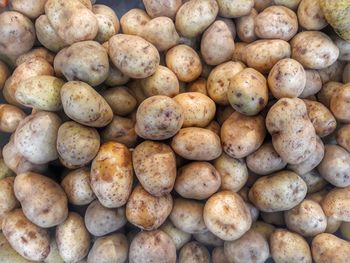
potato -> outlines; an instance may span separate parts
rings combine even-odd
[[[342,86],[337,89],[331,98],[330,103],[330,108],[332,112],[337,119],[338,120],[344,123],[350,123],[350,115],[347,113],[346,109],[348,108],[348,101],[350,89],[350,83],[349,83]]]
[[[61,98],[64,111],[67,115],[69,117],[75,121],[84,125],[92,127],[103,127],[112,121],[113,115],[112,110],[108,104],[101,95],[96,92],[92,87],[85,83],[80,81],[71,81],[63,85],[61,89]]]
[[[212,251],[212,255],[211,262],[214,263],[229,263],[229,261],[225,254],[224,253],[224,247],[215,247]]]
[[[255,262],[264,263],[268,259],[269,255],[269,246],[267,241],[264,236],[254,230],[250,230],[247,232],[237,240],[225,242],[224,247],[224,251],[229,263],[230,262]]]
[[[176,14],[176,28],[179,33],[184,37],[191,38],[195,37],[199,35],[208,27],[213,23],[218,13],[219,9],[217,2],[213,0],[207,0],[203,1],[199,0],[190,0],[182,5],[178,10]]]
[[[320,30],[327,26],[328,24],[321,9],[321,7],[319,1],[315,0],[302,0],[299,5],[297,15],[298,13],[299,24],[304,28],[307,30]]]
[[[157,50],[152,44],[145,40],[137,36],[128,35],[122,34],[118,34],[109,39],[109,48],[108,52],[111,60],[116,67],[123,73],[128,76],[134,78],[145,78],[150,76],[154,74],[159,64],[160,59],[159,54]]]
[[[19,124],[26,116],[26,114],[20,109],[15,106],[8,104],[0,104],[0,132],[2,132],[11,133],[15,131]]]
[[[288,41],[297,33],[298,29],[298,22],[296,14],[288,8],[283,6],[272,6],[265,9],[255,17],[255,33],[257,37],[267,39],[279,39],[283,40]]]
[[[236,44],[235,42],[235,47],[233,55],[232,60],[236,62],[241,62],[245,64],[247,64],[247,57],[246,48],[248,45],[248,43],[242,42],[237,42]]]
[[[343,86],[343,84],[339,82],[335,82],[331,81],[332,82],[328,82],[322,86],[322,88],[318,94],[317,95],[318,101],[328,108],[330,107],[330,102],[333,95],[334,94],[335,94],[338,89],[339,88]]]
[[[316,169],[304,174],[301,174],[300,177],[304,180],[307,185],[308,190],[308,193],[313,193],[321,190],[327,185],[327,181],[324,180],[320,175]]]
[[[171,0],[167,2],[165,2],[158,0],[143,0],[143,3],[147,12],[149,16],[153,18],[158,17],[168,17],[172,19],[174,19],[177,11],[182,4],[182,0]]]
[[[213,164],[215,168],[219,173],[221,177],[221,185],[220,189],[235,192],[239,191],[246,183],[248,179],[248,171],[247,166],[244,159],[235,159],[231,157],[224,153],[219,157],[220,158],[215,159]]]
[[[194,241],[192,241],[183,246],[180,251],[179,256],[178,262],[181,263],[190,263],[194,262],[203,263],[210,263],[210,255],[208,249],[202,244],[198,242]]]
[[[61,185],[65,192],[67,196],[69,203],[76,205],[86,205],[91,203],[96,197],[91,188],[90,183],[90,171],[86,168],[81,168],[70,172],[62,179]]]
[[[285,212],[285,221],[288,229],[297,233],[305,237],[312,237],[324,232],[327,226],[327,219],[321,207],[317,202],[310,200],[305,199],[297,206]]]
[[[173,201],[171,196],[168,192],[162,196],[157,197],[153,196],[146,191],[139,184],[132,192],[128,201],[126,205],[126,216],[129,222],[134,225],[142,229],[150,231],[156,229],[165,222],[171,211],[173,206]]]
[[[247,156],[258,149],[260,147],[264,140],[266,132],[263,117],[259,115],[255,116],[246,116],[241,114],[235,111],[223,124],[221,128],[221,137],[223,149],[228,155],[234,158],[242,158]]]
[[[287,163],[282,160],[282,159],[273,147],[272,143],[268,142],[262,145],[258,150],[247,156],[246,160],[248,168],[255,173],[259,174],[260,175],[267,175],[280,170],[284,168],[285,167]]]
[[[196,80],[192,82],[187,85],[187,88],[189,92],[198,92],[208,96],[207,87],[207,80],[204,78],[201,77]]]
[[[120,207],[126,204],[132,189],[133,175],[131,153],[126,146],[117,142],[106,142],[108,143],[102,144],[97,155],[93,161],[91,167],[91,187],[102,205],[108,208]]]
[[[201,202],[187,199],[180,198],[176,198],[174,201],[173,208],[171,212],[169,217],[174,226],[184,232],[192,234],[197,233],[203,233],[208,231],[208,230],[204,222],[203,215],[203,210],[204,206]]]
[[[136,100],[131,93],[127,88],[123,86],[119,86],[119,87],[110,88],[106,90],[104,90],[101,94],[110,106],[112,109],[114,114],[121,116],[123,116],[127,115],[133,111],[136,108],[137,102]]]
[[[92,11],[85,6],[81,2],[72,0],[67,1],[59,0],[47,0],[45,7],[45,13],[51,25],[61,39],[68,44],[72,45],[71,44],[82,41],[91,40],[95,38],[97,34],[98,30],[98,22],[96,17]]]
[[[276,226],[285,226],[284,212],[282,211],[278,211],[280,212],[260,212],[262,220],[266,223],[275,225]]]
[[[3,88],[6,81],[9,77],[10,76],[10,72],[8,67],[4,62],[0,60],[0,91]]]
[[[174,243],[177,250],[178,250],[185,244],[190,241],[191,237],[191,234],[185,232],[175,227],[171,221],[166,221],[159,229],[163,231],[165,233],[171,238]]]
[[[107,41],[114,35],[118,32],[120,27],[118,18],[113,10],[109,7],[105,5],[94,5],[92,9],[92,10],[95,15],[98,22],[98,32],[95,38],[96,42],[103,43]]]
[[[289,231],[284,229],[276,229],[272,234],[270,238],[270,247],[271,253],[273,260],[277,263],[288,262],[311,263],[312,259],[310,248],[308,244],[304,238],[298,234]]]
[[[202,71],[202,65],[199,57],[195,50],[190,47],[186,45],[180,44],[170,49],[166,54],[166,64],[169,69],[172,70],[180,81],[189,82],[193,81],[199,77]],[[195,0],[193,1],[199,1]],[[205,1],[211,1],[207,0]]]
[[[281,211],[288,210],[296,206],[303,200],[306,195],[307,191],[307,186],[305,182],[295,173],[290,171],[285,170],[276,173],[269,176],[264,176],[259,178],[254,184],[251,188],[249,192],[249,200],[260,210],[266,212],[276,212]]]
[[[250,43],[256,40],[257,38],[256,34],[255,33],[255,19],[258,14],[258,12],[254,9],[252,9],[250,13],[244,16],[239,17],[235,20],[236,24],[237,34],[240,40],[245,42]]]
[[[342,80],[342,76],[345,65],[346,65],[344,61],[336,60],[333,64],[323,69],[318,70],[319,73],[323,83],[326,83],[330,81],[334,81],[341,82]]]
[[[274,4],[274,0],[254,0],[255,4],[254,3],[254,8],[259,12],[263,11],[266,8]]]
[[[131,9],[122,16],[120,22],[122,30],[124,34],[133,35],[140,35],[143,30],[143,28],[151,19],[147,13],[143,10],[134,8],[136,9]]]
[[[70,212],[66,220],[61,224],[56,227],[56,240],[59,252],[60,255],[65,262],[77,262],[82,259],[88,254],[90,246],[90,236],[84,224],[84,220],[78,213]]]
[[[31,19],[35,19],[36,18],[45,12],[44,8],[46,1],[47,0],[33,1],[15,0],[11,0],[11,10],[13,10],[21,13]]]
[[[347,63],[347,64],[344,69],[342,77],[343,82],[346,83],[350,83],[350,63]]]
[[[248,15],[252,9],[254,5],[254,0],[226,0],[218,0],[219,11],[219,15],[223,17],[233,18],[237,18],[243,16]]]
[[[234,39],[236,34],[234,25],[232,21],[228,19],[224,19],[215,21],[211,26],[207,28],[203,35],[201,39],[201,46],[200,48],[202,56],[205,62],[209,65],[218,65],[224,62],[231,60],[235,48]]]
[[[264,76],[259,72],[254,69],[250,68],[246,68],[241,71],[234,76],[231,80],[227,92],[227,96],[230,103],[233,108],[237,111],[243,114],[248,116],[252,116],[258,114],[266,105],[268,101],[268,90],[266,80]]]
[[[336,136],[337,143],[344,148],[349,152],[350,150],[350,143],[349,139],[350,125],[348,124],[349,125],[345,125],[338,130]]]
[[[20,56],[16,59],[16,66],[18,66],[23,63],[28,61],[31,59],[39,57],[44,59],[52,65],[54,61],[55,54],[51,52],[47,49],[43,47],[38,47],[40,48],[35,48]]]
[[[221,105],[229,105],[229,100],[228,102],[227,94],[230,83],[236,75],[244,69],[245,65],[240,62],[234,62],[230,61],[222,64],[214,68],[210,73],[207,84],[207,90],[209,95],[212,100]]]
[[[115,209],[107,208],[101,205],[99,201],[95,200],[89,205],[86,211],[84,219],[85,225],[88,231],[93,235],[99,237],[113,232],[119,229],[124,226],[127,222],[125,212],[125,207],[120,207]]]
[[[108,236],[107,236],[96,239],[88,255],[87,263],[109,263],[107,262],[123,263],[126,261],[128,254],[128,242],[124,234],[113,234]]]
[[[290,98],[299,97],[302,93],[305,87],[306,83],[306,74],[304,69],[302,65],[297,61],[293,59],[286,58],[281,60],[277,62],[271,70],[269,74],[268,79],[269,88],[274,97],[278,99],[285,97]]]
[[[172,97],[176,96],[179,92],[179,82],[175,74],[171,70],[164,66],[160,65],[154,74],[146,78],[141,80],[140,84],[145,95],[148,97],[159,95],[167,96]]]
[[[176,261],[176,249],[174,244],[170,237],[162,231],[158,230],[150,231],[151,232],[143,231],[138,233],[132,241],[130,245],[129,254],[129,263],[150,263],[154,262],[175,263]]]
[[[307,70],[309,69],[305,70],[306,78],[306,83],[304,89],[300,95],[298,96],[301,98],[306,98],[310,96],[314,95],[320,91],[322,87],[322,81],[319,73],[315,70]]]
[[[8,177],[0,180],[0,229],[4,218],[6,217],[9,212],[18,207],[19,207],[19,203],[14,193],[13,187],[15,178],[13,177]]]
[[[209,231],[208,232],[202,233],[197,233],[193,235],[194,239],[202,244],[206,246],[211,246],[215,247],[219,246],[223,246],[224,242],[224,241],[219,238]]]
[[[166,96],[159,96],[153,96],[143,101],[138,108],[136,116],[136,123],[135,130],[137,134],[141,137],[145,139],[159,140],[163,140],[171,137],[175,135],[179,130],[183,124],[184,116],[182,107],[174,100]]]
[[[175,152],[182,157],[190,160],[207,161],[212,160],[217,158],[221,155],[222,151],[219,136],[213,132],[207,129],[192,127],[187,128],[183,128],[172,138],[171,146]]]
[[[346,241],[339,238],[331,234],[323,233],[316,236],[312,241],[312,245],[311,245],[313,257],[316,263],[323,263],[330,262],[339,263],[343,263],[347,262],[348,255],[350,254],[350,244]]]
[[[33,24],[30,19],[18,12],[14,11],[5,11],[0,14],[0,54],[6,57],[13,62],[19,56],[25,53],[30,50],[33,46],[35,41],[35,29]],[[37,5],[37,2],[34,3]]]
[[[338,59],[341,60],[346,61],[350,61],[350,46],[349,42],[343,39],[342,38],[335,35],[331,37],[333,38],[332,39],[339,49],[340,53]]]
[[[275,228],[273,225],[266,223],[262,221],[256,221],[252,223],[251,231],[253,231],[259,233],[267,240],[269,240],[272,233],[274,232]]]
[[[151,194],[155,196],[161,196],[171,192],[175,183],[176,175],[176,164],[175,155],[171,148],[168,145],[161,143],[149,141],[145,141],[140,144],[134,149],[132,157],[133,161],[133,167],[136,175],[139,181],[145,190]]]
[[[109,86],[118,86],[126,84],[129,80],[130,78],[126,75],[124,74],[117,68],[112,64],[110,64],[109,74],[107,78],[104,83]]]
[[[221,184],[221,178],[219,172],[210,163],[204,162],[193,162],[180,168],[177,175],[176,182],[174,187],[177,193],[179,193],[182,197],[191,199],[195,199],[200,200],[209,198],[213,194],[218,190]]]
[[[349,234],[349,226],[350,222],[342,222],[341,226],[340,227],[340,231],[341,235],[345,240],[349,240],[350,239]]]
[[[350,222],[349,198],[350,194],[350,186],[343,188],[336,188],[328,193],[322,201],[322,207],[326,216],[335,219],[339,221],[343,221]]]
[[[296,60],[301,63],[304,67],[312,69],[323,69],[333,64],[337,59],[339,55],[339,50],[337,47],[327,35],[321,32],[315,31],[306,31],[298,33],[291,41],[292,54],[292,58]]]
[[[6,165],[4,160],[2,156],[0,159],[0,180],[6,178],[6,177],[10,177],[15,176],[14,172]],[[0,150],[0,155],[2,155],[2,153]]]
[[[23,257],[29,260],[37,261],[41,261],[45,259],[48,255],[50,250],[49,237],[47,231],[37,226],[28,220],[23,213],[21,209],[17,209],[7,214],[2,224],[2,230],[4,235],[9,242],[12,248],[13,248]]]

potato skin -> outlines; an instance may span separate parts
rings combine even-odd
[[[140,9],[134,8],[125,13],[121,18],[120,22],[122,30],[124,34],[133,35],[141,35],[143,28],[151,19],[147,13],[144,10]]]
[[[237,18],[235,21],[236,26],[237,34],[240,40],[246,42],[246,43],[250,43],[256,40],[257,38],[256,34],[255,33],[255,19],[258,14],[258,12],[254,9],[252,9],[250,13],[244,16]]]
[[[327,26],[328,24],[327,20],[326,20],[322,11],[321,8],[319,1],[315,0],[302,0],[299,5],[297,13],[298,15],[298,19],[301,26],[307,30],[320,30]]]
[[[345,125],[338,130],[336,135],[336,139],[337,143],[349,152],[350,152],[350,143],[349,139],[350,125],[348,124],[349,125]]]
[[[102,144],[97,155],[92,163],[91,170],[91,186],[95,194],[102,205],[108,208],[120,207],[126,204],[132,189],[133,174],[131,154],[125,145],[115,142],[106,142],[108,143]]]
[[[17,107],[10,104],[0,104],[0,132],[11,133],[15,132],[19,124],[26,116],[26,115],[22,110]]]
[[[350,96],[350,83],[349,83],[342,86],[337,89],[336,90],[330,101],[330,108],[332,112],[336,118],[338,120],[345,123],[350,123],[350,115],[346,109],[350,106],[348,100]]]
[[[2,61],[0,59],[0,91],[3,88],[6,81],[9,77],[11,75],[9,70],[7,64],[6,64]]]
[[[344,188],[336,188],[328,193],[322,201],[322,207],[326,216],[331,217],[334,219],[341,221],[346,221],[346,222],[350,221],[349,197],[350,195],[350,187],[348,186]]]
[[[8,214],[4,219],[2,226],[3,233],[10,244],[21,256],[29,260],[38,261],[44,260],[48,255],[50,251],[50,245],[49,236],[47,231],[37,226],[28,220],[23,213],[21,209],[16,209]]]
[[[183,246],[180,251],[179,256],[178,262],[181,263],[189,263],[193,262],[208,263],[210,262],[210,255],[208,249],[202,244],[198,242],[194,241],[192,241]]]
[[[19,207],[19,203],[14,193],[13,187],[15,178],[13,177],[7,177],[0,180],[0,229],[2,224],[3,220],[7,215],[10,212],[14,209],[18,207]]]
[[[305,182],[295,173],[290,171],[284,170],[276,173],[269,176],[264,176],[259,178],[254,184],[251,188],[249,192],[249,200],[260,210],[266,212],[276,212],[285,210],[289,210],[297,205],[303,200],[306,195],[307,191],[307,186]]]
[[[247,15],[249,14],[254,5],[254,0],[218,0],[219,11],[219,15],[225,17],[231,18],[235,18]]]
[[[172,222],[167,220],[162,226],[160,226],[159,230],[161,230],[165,233],[171,238],[175,245],[177,250],[179,250],[182,246],[190,241],[192,236],[190,233],[187,233],[177,228]]]
[[[174,19],[177,11],[182,4],[182,0],[172,0],[165,2],[164,2],[160,0],[143,0],[143,3],[148,14],[152,18],[164,16],[169,18]]]
[[[320,91],[322,87],[322,80],[317,70],[313,70],[307,69],[306,71],[305,69],[306,79],[306,83],[303,91],[300,95],[299,97],[302,98],[306,98],[310,96],[314,95]]]

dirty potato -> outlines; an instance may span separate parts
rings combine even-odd
[[[147,12],[149,16],[153,18],[155,17],[159,17],[163,16],[168,17],[172,19],[174,19],[177,11],[182,4],[182,0],[171,0],[166,2],[159,0],[143,0],[144,5]]]
[[[14,193],[13,187],[15,178],[13,177],[7,177],[0,180],[0,227],[1,227],[3,220],[9,212],[18,207],[19,207],[19,203]]]
[[[243,16],[240,17],[235,20],[236,24],[237,34],[240,40],[247,43],[251,43],[257,39],[257,37],[255,33],[255,19],[258,14],[258,12],[254,9],[252,9],[250,13],[250,14]]]
[[[299,24],[304,28],[307,30],[320,30],[327,26],[328,24],[327,20],[325,18],[318,0],[302,0],[299,5],[297,13],[298,15]]]
[[[120,22],[121,27],[124,34],[133,35],[141,35],[141,31],[142,32],[144,27],[151,19],[147,13],[144,10],[135,8],[131,9],[127,12],[121,17]]]
[[[324,198],[322,201],[322,207],[326,216],[335,219],[339,221],[344,221],[349,222],[350,220],[349,198],[350,194],[350,187],[348,186],[344,188],[336,188],[328,193]]]

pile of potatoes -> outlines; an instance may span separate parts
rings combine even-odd
[[[3,145],[0,152],[0,262],[91,263],[263,263],[271,258],[277,263],[349,263],[350,252],[350,43],[336,35],[323,12],[326,0],[143,0],[145,9],[130,9],[120,19],[110,7],[88,0],[9,0],[0,2],[0,89],[5,101],[0,107],[0,134]]]

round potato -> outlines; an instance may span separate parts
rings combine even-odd
[[[236,24],[237,34],[240,40],[246,42],[246,43],[250,43],[256,40],[258,38],[257,37],[255,33],[255,19],[258,14],[258,12],[254,9],[252,9],[250,13],[248,15],[242,16],[238,18],[235,20]]]
[[[229,261],[224,252],[224,247],[215,247],[212,251],[212,257],[211,259],[212,263],[229,263]]]
[[[112,23],[116,33],[118,33],[120,28],[119,20],[116,14],[113,9],[106,5],[98,4],[94,4],[92,7],[92,11],[96,14],[98,14],[109,17],[112,21]]]
[[[249,192],[249,200],[260,210],[266,212],[276,212],[281,211],[288,210],[296,206],[303,200],[306,195],[307,191],[307,186],[305,182],[295,173],[290,171],[284,170],[276,173],[269,176],[264,176],[259,178],[254,184],[251,188]]]
[[[326,216],[331,217],[339,221],[343,221],[350,222],[350,211],[349,207],[350,186],[343,188],[336,188],[328,193],[324,198],[322,201],[322,207]]]
[[[308,69],[306,70],[305,71],[306,79],[306,83],[304,88],[302,92],[299,97],[302,98],[306,98],[310,96],[314,95],[320,91],[322,87],[322,81],[320,75],[317,70],[312,70]]]
[[[350,115],[346,109],[349,107],[350,87],[350,83],[348,83],[338,88],[335,92],[330,101],[330,108],[332,112],[337,119],[338,120],[345,123],[350,123]]]
[[[11,75],[7,65],[2,61],[0,59],[0,91],[3,88],[6,81],[9,77]]]
[[[246,48],[249,44],[250,43],[240,42],[236,42],[235,45],[235,47],[232,59],[235,62],[241,62],[245,64],[247,64],[247,57]]]
[[[156,17],[160,17],[164,16],[169,18],[174,19],[177,11],[182,4],[182,0],[171,0],[167,2],[164,2],[160,0],[143,0],[144,5],[147,12],[149,16],[153,18]]]
[[[20,109],[15,106],[8,104],[0,104],[0,132],[13,133],[17,128],[19,124],[26,116],[26,114]]]
[[[2,224],[3,220],[9,212],[18,207],[19,207],[19,203],[17,200],[13,189],[15,177],[7,177],[0,180],[0,229]]]
[[[330,102],[333,95],[334,94],[335,94],[338,89],[339,88],[343,86],[343,84],[339,82],[330,81],[330,82],[325,83],[320,91],[317,95],[317,97],[318,101],[328,108],[330,107]]]
[[[191,234],[183,231],[174,226],[172,222],[171,224],[171,221],[166,221],[159,229],[161,230],[169,236],[171,236],[170,237],[174,243],[177,250],[178,250],[184,245],[191,240]]]
[[[112,110],[115,115],[124,116],[129,114],[136,108],[137,102],[136,100],[131,93],[126,87],[120,86],[118,87],[110,88],[106,90],[104,90],[101,94],[110,106]]]
[[[124,74],[117,68],[112,64],[110,64],[109,74],[107,78],[104,83],[109,86],[118,86],[126,84],[129,80],[130,78],[126,75]]]
[[[135,8],[131,9],[122,16],[120,22],[122,30],[124,34],[133,35],[141,35],[142,32],[144,27],[151,19],[147,13],[144,10]]]
[[[297,13],[298,15],[299,24],[304,28],[307,30],[320,30],[327,26],[328,24],[327,20],[325,18],[318,0],[302,0],[299,5]]]
[[[349,152],[350,152],[350,144],[349,137],[350,129],[350,125],[348,124],[349,125],[345,125],[338,130],[337,132],[336,139],[338,144],[344,148]]]
[[[252,9],[254,5],[254,0],[218,0],[219,10],[219,15],[224,17],[233,18],[237,18],[243,16],[248,15]]]
[[[322,178],[316,169],[304,174],[300,174],[300,177],[304,180],[307,185],[308,191],[307,189],[308,194],[316,192],[321,190],[327,185],[327,181]]]
[[[11,0],[11,9],[15,11],[19,12],[32,19],[34,19],[36,18],[45,12],[44,8],[46,1],[47,0],[33,1],[13,0]]]
[[[180,251],[179,256],[178,262],[181,263],[190,263],[194,262],[203,263],[210,263],[210,255],[208,249],[202,244],[198,242],[194,241],[192,241],[183,246]]]

